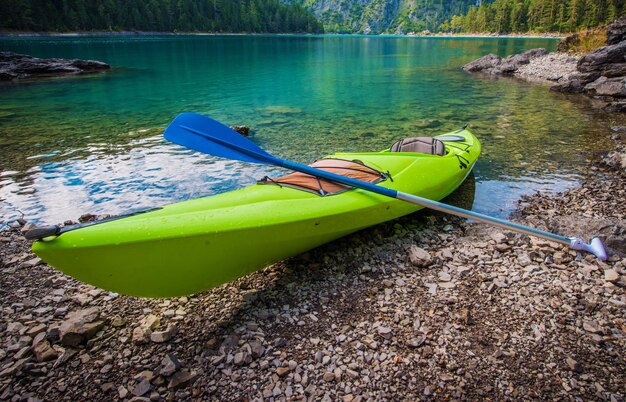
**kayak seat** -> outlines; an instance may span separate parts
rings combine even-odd
[[[337,194],[353,188],[343,184],[312,176],[301,172],[294,172],[287,175],[277,178],[264,177],[257,183],[262,184],[271,184],[294,188],[315,193],[323,196]],[[389,177],[388,174],[381,172],[358,161],[353,161],[331,158],[316,161],[309,166],[322,170],[370,183],[377,183],[385,180]]]
[[[446,154],[444,143],[436,138],[430,137],[409,137],[400,140],[393,144],[389,151],[394,152],[414,152],[442,156]]]

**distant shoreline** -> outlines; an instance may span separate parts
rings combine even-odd
[[[522,39],[561,39],[567,36],[566,34],[552,33],[541,34],[531,33],[494,34],[484,33],[454,33],[408,34],[367,34],[353,33],[349,34],[335,33],[314,34],[310,33],[235,33],[203,32],[169,32],[147,31],[121,31],[117,32],[107,31],[90,31],[86,32],[0,32],[0,37],[72,37],[95,36],[179,36],[187,35],[208,36],[244,36],[248,35],[255,36],[351,36],[384,37],[408,37],[431,38],[499,38]]]

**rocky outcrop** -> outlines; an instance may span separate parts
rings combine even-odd
[[[513,76],[532,81],[548,82],[552,90],[567,93],[583,93],[606,102],[605,110],[613,112],[626,112],[626,16],[607,27],[607,45],[590,52],[579,58],[562,52],[548,53],[543,49],[533,49],[517,55],[513,55],[503,59],[493,54],[488,55],[465,65],[463,69],[469,72],[478,72],[491,75]]]
[[[607,45],[612,45],[617,44],[626,40],[626,16],[624,16],[613,23],[608,27],[607,34]]]
[[[573,75],[554,86],[551,90],[568,93],[585,93],[590,96],[594,96],[607,102],[606,110],[617,112],[626,112],[626,39],[621,42],[599,48],[583,56],[577,63],[577,73]],[[612,40],[622,37],[615,33]]]
[[[522,65],[529,64],[532,59],[548,54],[547,50],[543,48],[538,48],[529,50],[523,53],[509,56],[503,59],[495,54],[489,54],[475,61],[466,64],[463,68],[465,71],[472,72],[479,72],[494,75],[514,75]]]
[[[42,59],[27,55],[19,54],[11,52],[0,52],[0,81],[12,80],[36,77],[56,75],[92,73],[103,71],[110,69],[109,65],[100,61],[71,59],[60,59],[56,58],[50,59]]]

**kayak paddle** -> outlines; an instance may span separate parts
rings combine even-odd
[[[603,244],[599,238],[593,238],[589,244],[585,243],[582,239],[574,237],[566,237],[460,208],[406,193],[321,170],[291,161],[278,158],[273,156],[240,134],[219,122],[208,117],[193,113],[182,113],[173,120],[164,132],[165,139],[180,145],[208,154],[225,158],[260,164],[269,164],[300,172],[339,183],[415,204],[438,211],[478,221],[566,245],[572,249],[591,253],[601,260],[606,260],[607,256]]]

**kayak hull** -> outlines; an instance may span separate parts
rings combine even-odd
[[[170,297],[197,293],[238,278],[271,264],[367,227],[417,211],[420,206],[358,189],[324,197],[294,188],[257,184],[238,190],[213,196],[169,205],[154,211],[66,232],[59,236],[42,239],[33,244],[33,251],[46,262],[72,277],[101,288],[124,294],[143,297]],[[446,142],[447,155],[443,156],[385,151],[376,153],[339,153],[330,157],[360,161],[392,176],[384,181],[378,185],[439,201],[456,189],[467,176],[480,152],[480,143],[468,130],[453,133],[463,141]]]

